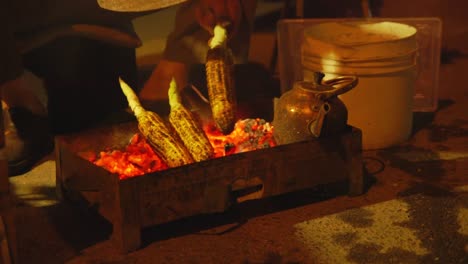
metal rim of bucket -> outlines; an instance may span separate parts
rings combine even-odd
[[[330,72],[334,72],[342,74],[344,73],[348,74],[369,75],[385,74],[403,71],[417,66],[417,57],[415,53],[413,55],[402,58],[401,57],[393,60],[378,60],[370,61],[372,60],[360,61],[342,61],[326,59],[319,57],[301,57],[301,64],[304,70]]]
[[[415,54],[414,56],[410,56],[405,58],[401,58],[389,60],[382,60],[350,61],[344,61],[334,60],[317,57],[302,57],[301,62],[303,64],[320,64],[332,66],[342,66],[361,67],[365,68],[372,67],[379,67],[377,68],[386,67],[395,67],[407,65],[411,65],[416,64],[417,58]]]
[[[415,49],[409,51],[405,53],[394,56],[382,57],[370,57],[365,59],[353,58],[347,58],[343,57],[337,58],[327,58],[327,56],[321,56],[321,55],[302,50],[301,54],[304,59],[304,57],[313,58],[319,58],[323,59],[336,61],[353,63],[367,62],[386,61],[390,59],[394,60],[403,59],[412,56],[416,55],[418,52],[419,48],[415,48]]]
[[[318,71],[320,71],[326,74],[327,75],[331,74],[332,75],[352,75],[356,76],[360,78],[367,77],[376,77],[391,76],[400,74],[401,72],[410,71],[414,70],[415,72],[417,70],[415,65],[411,65],[413,66],[402,67],[397,69],[396,68],[391,71],[371,72],[362,71],[364,70],[361,68],[348,68],[337,71],[332,71],[325,69],[327,68],[308,69],[304,69],[303,75],[305,76],[307,72],[310,73]]]

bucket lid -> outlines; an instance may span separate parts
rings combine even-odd
[[[156,10],[172,6],[186,1],[188,0],[97,0],[100,7],[106,9],[114,11],[127,12],[138,12]]]
[[[399,57],[413,53],[417,51],[417,42],[415,37],[417,32],[416,28],[405,24],[392,22],[373,22],[360,21],[356,22],[336,22],[322,23],[309,27],[304,30],[304,41],[302,45],[302,53],[315,54],[323,58],[339,60],[368,60]]]

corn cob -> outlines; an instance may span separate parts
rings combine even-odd
[[[175,80],[172,78],[168,92],[170,108],[169,121],[189,151],[195,161],[201,161],[206,160],[212,157],[214,153],[214,149],[205,133],[197,116],[186,108],[182,103]]]
[[[231,51],[226,45],[226,30],[219,25],[214,28],[214,36],[210,41],[206,59],[206,73],[208,93],[213,119],[223,134],[228,134],[233,130],[236,119],[236,110],[237,106],[235,89],[233,75],[233,56]]]
[[[182,142],[164,122],[164,121],[157,113],[150,111],[144,109],[132,88],[127,85],[123,80],[119,78],[120,86],[128,101],[130,107],[137,119],[139,130],[163,161],[170,167],[176,167],[194,162],[188,150]]]

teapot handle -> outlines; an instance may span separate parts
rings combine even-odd
[[[324,80],[323,83],[325,85],[332,86],[334,89],[331,90],[320,94],[320,99],[325,100],[331,97],[339,95],[349,91],[358,85],[358,78],[355,76],[341,76],[336,78],[328,80]]]

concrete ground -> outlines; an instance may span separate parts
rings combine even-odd
[[[77,210],[73,205],[58,201],[55,195],[55,163],[51,155],[30,172],[10,179],[15,197],[19,263],[123,263],[357,263],[468,263],[468,87],[465,78],[468,67],[468,21],[462,7],[463,1],[438,1],[410,1],[402,8],[403,1],[384,1],[381,16],[440,16],[443,21],[443,62],[440,67],[439,107],[434,113],[415,113],[413,134],[407,142],[393,148],[364,152],[364,164],[367,172],[365,193],[357,197],[346,196],[339,188],[294,193],[279,197],[243,203],[222,215],[197,217],[143,230],[143,248],[128,254],[120,254],[109,240],[111,226],[99,216]],[[259,32],[254,36],[252,56],[261,63],[268,64],[266,47],[273,48],[274,32]],[[422,2],[428,8],[421,9]]]

